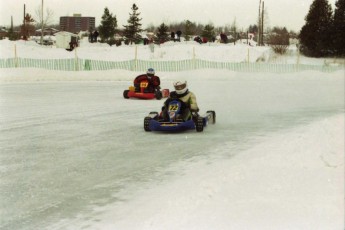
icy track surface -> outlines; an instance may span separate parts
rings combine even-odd
[[[203,133],[190,132],[171,134],[144,132],[142,119],[151,111],[159,111],[164,100],[124,100],[122,93],[132,81],[73,81],[5,83],[0,85],[1,132],[0,137],[0,189],[0,228],[4,230],[23,229],[234,229],[343,229],[344,111],[344,78],[342,73],[324,74],[311,72],[293,75],[219,73],[199,71],[167,75],[162,78],[163,88],[170,88],[173,79],[187,78],[191,90],[197,95],[202,114],[208,110],[216,110],[217,123],[204,129]]]

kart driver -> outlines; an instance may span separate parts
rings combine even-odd
[[[148,85],[146,89],[143,91],[146,93],[153,93],[157,90],[160,90],[160,78],[157,76],[155,76],[155,71],[153,68],[149,68],[145,74],[140,75],[135,78],[134,83],[135,90],[136,92],[140,92],[140,85],[141,81],[145,80],[148,81]]]
[[[176,90],[171,92],[168,98],[164,103],[162,110],[161,116],[162,116],[164,120],[168,120],[168,106],[171,100],[178,99],[182,101],[183,103],[181,110],[181,118],[185,121],[190,119],[195,116],[198,116],[197,111],[198,113],[199,109],[197,103],[195,94],[188,89],[187,85],[187,81],[177,81],[173,83],[174,89]]]

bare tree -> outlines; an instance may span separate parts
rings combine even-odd
[[[233,22],[230,28],[232,35],[234,40],[233,41],[235,46],[236,42],[236,41],[238,37],[237,25],[236,21],[236,17],[235,17]]]
[[[262,0],[259,0],[259,9],[258,20],[258,24],[257,22],[258,26],[258,31],[257,42],[260,47],[261,41],[260,42],[261,37],[260,35],[261,33],[261,29],[262,31],[261,26],[261,19],[262,21],[261,17],[262,15],[261,8],[262,4]]]
[[[271,46],[274,52],[278,54],[284,54],[287,52],[289,45],[289,39],[290,37],[288,32],[286,28],[284,27],[282,28],[278,27],[274,27],[268,37],[268,42]]]
[[[43,43],[43,37],[44,29],[48,26],[46,25],[52,24],[53,20],[54,13],[53,12],[51,9],[47,8],[45,13],[44,15],[43,1],[44,0],[42,0],[42,4],[36,8],[35,12],[36,16],[35,23],[36,21],[36,27],[42,28],[41,29],[41,46]]]

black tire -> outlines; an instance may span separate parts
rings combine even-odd
[[[162,98],[162,92],[160,91],[156,91],[155,93],[155,97],[157,100],[161,100]]]
[[[216,115],[215,111],[210,110],[206,112],[208,113],[212,113],[213,119],[212,125],[213,124],[217,123],[216,122]]]
[[[203,119],[202,117],[198,117],[196,123],[195,124],[197,133],[198,132],[202,132],[204,128]]]
[[[144,120],[144,130],[147,131],[151,131],[149,127],[150,120],[153,118],[150,117],[145,117]]]
[[[128,94],[129,90],[124,90],[123,95],[124,98],[128,99],[129,98]]]

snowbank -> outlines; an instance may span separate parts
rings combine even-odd
[[[176,165],[170,171],[181,172],[167,183],[163,182],[147,189],[139,189],[136,199],[121,203],[111,204],[106,207],[96,210],[100,214],[89,221],[62,222],[54,227],[71,229],[80,228],[85,229],[160,230],[193,229],[197,230],[222,229],[232,230],[245,229],[254,229],[258,230],[271,229],[300,229],[321,229],[326,230],[343,229],[344,225],[344,174],[344,115],[336,115],[302,127],[293,128],[282,133],[257,139],[257,144],[246,150],[235,153],[231,159],[207,159],[193,163]],[[236,151],[236,146],[229,145],[219,150],[227,154]]]

